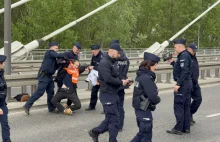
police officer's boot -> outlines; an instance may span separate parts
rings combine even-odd
[[[26,114],[29,115],[30,115],[30,108],[28,108],[24,106],[23,107],[23,108]]]
[[[98,139],[99,133],[93,130],[91,130],[87,133],[90,135],[91,138],[92,136],[93,142],[99,142]]]
[[[174,128],[170,130],[166,130],[167,133],[172,134],[182,135],[182,132],[174,129]]]
[[[183,133],[188,134],[190,134],[190,130],[184,130]]]
[[[192,117],[191,119],[191,123],[195,124],[196,123]]]
[[[6,140],[8,141],[2,141],[5,142],[13,142],[10,140]]]
[[[64,114],[67,115],[72,115],[72,110],[70,108],[66,108],[64,111]]]
[[[57,108],[56,108],[52,111],[48,111],[51,113],[58,113],[59,112]]]

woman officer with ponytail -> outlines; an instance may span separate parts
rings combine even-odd
[[[142,61],[136,73],[137,74],[134,85],[133,98],[133,106],[135,110],[137,124],[139,128],[139,132],[137,134],[131,141],[132,142],[152,142],[152,135],[153,121],[152,112],[150,111],[154,111],[156,109],[156,105],[160,102],[160,98],[158,95],[158,91],[157,87],[155,83],[156,74],[154,72],[160,59],[159,57],[153,54],[146,52],[144,54],[144,61]]]

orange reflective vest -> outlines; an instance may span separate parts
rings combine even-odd
[[[67,72],[68,74],[72,75],[72,82],[76,84],[78,83],[79,71],[79,69],[71,68],[73,69],[64,68]]]

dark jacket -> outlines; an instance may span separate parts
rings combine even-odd
[[[199,66],[198,61],[196,56],[191,55],[192,61],[192,82],[194,83],[198,83],[199,73]]]
[[[63,54],[66,58],[70,59],[79,60],[79,58],[77,54],[73,54],[75,53],[72,51],[66,51],[68,52],[64,52]]]
[[[101,60],[104,56],[106,56],[102,51],[98,51],[100,52],[95,56],[92,56],[91,61],[91,66],[95,66],[94,67],[93,69],[97,71],[98,71],[98,66]]]
[[[127,79],[128,78],[127,75],[129,68],[130,62],[128,58],[127,58],[125,54],[123,54],[119,57],[121,58],[116,59],[118,60],[117,63],[119,67],[119,78],[122,79]]]
[[[124,80],[128,78],[127,74],[128,74],[129,67],[130,63],[129,59],[127,58],[125,54],[123,54],[119,57],[121,58],[116,59],[118,60],[117,63],[119,70],[119,78],[122,80]],[[119,89],[119,90],[124,89],[130,88],[128,86],[124,86],[122,85]]]
[[[174,68],[173,69],[173,75],[174,81],[176,81],[178,86],[183,86],[187,81],[192,80],[192,76],[191,78],[192,72],[191,73],[192,65],[192,61],[191,56],[185,49],[183,52],[179,53],[179,56],[178,54],[176,62],[172,62],[171,64]]]
[[[143,67],[139,68],[136,73],[137,74],[134,85],[133,98],[133,107],[136,109],[140,109],[140,104],[142,100],[141,98],[142,94],[144,97],[149,99],[150,103],[150,104],[155,105],[159,103],[160,101],[160,97],[158,95],[158,89],[154,81],[155,81],[156,76],[155,73],[152,72]]]
[[[40,68],[40,71],[45,71],[48,75],[52,76],[58,68],[58,67],[57,63],[56,58],[63,58],[64,56],[63,54],[59,54],[52,50],[47,50],[44,56],[44,58],[42,64]]]
[[[0,108],[5,105],[6,105],[6,100],[7,90],[7,86],[4,76],[4,70],[0,70]]]
[[[113,93],[117,94],[117,90],[119,89],[120,85],[122,85],[123,84],[119,77],[119,72],[118,68],[116,64],[116,60],[112,58],[108,55],[105,56],[100,62],[98,67],[99,73],[98,71],[99,75],[100,87],[100,92],[103,93]]]
[[[77,84],[72,83],[72,75],[68,74],[66,70],[63,68],[57,75],[55,79],[57,82],[62,82],[62,84],[63,84],[67,87],[74,90],[75,89],[77,88]],[[84,72],[86,67],[84,65],[83,67],[79,67],[79,74],[83,73]]]

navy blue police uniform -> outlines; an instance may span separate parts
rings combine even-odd
[[[66,59],[71,60],[71,59],[75,60],[79,60],[79,58],[77,54],[75,54],[72,50],[70,51],[64,52],[63,54]],[[58,73],[56,74],[60,74],[60,73],[63,69],[63,68],[68,66],[68,63],[64,63],[60,65],[58,69]],[[78,42],[77,41],[74,45],[76,48],[77,46],[77,49],[81,50],[81,44]],[[57,81],[56,79],[57,85],[57,87],[60,88],[62,87],[62,81]],[[59,60],[63,60],[61,59],[63,58],[59,59]]]
[[[109,142],[117,142],[116,138],[118,134],[119,128],[120,119],[119,110],[119,101],[117,89],[123,84],[122,80],[119,79],[119,73],[118,68],[116,64],[116,60],[111,57],[108,54],[107,56],[103,58],[99,64],[98,68],[99,72],[100,90],[100,100],[103,106],[105,115],[105,118],[99,126],[94,128],[93,129],[89,131],[89,135],[92,137],[94,142],[98,142],[98,138],[99,134],[101,134],[107,131],[109,131]],[[119,51],[117,52],[121,52],[120,44],[115,43],[110,45],[110,49],[113,49]]]
[[[121,80],[125,80],[129,77],[127,75],[129,68],[130,62],[128,58],[126,56],[122,50],[121,55],[118,59],[117,63],[119,70],[119,77]],[[127,89],[130,87],[126,86],[120,85],[122,86],[118,89],[119,103],[119,108],[120,118],[120,122],[119,129],[121,130],[123,129],[124,121],[125,114],[124,107],[124,102],[125,90],[123,89]]]
[[[48,108],[49,112],[53,112],[55,108],[51,102],[51,100],[54,95],[54,83],[52,75],[54,74],[58,67],[56,59],[59,58],[64,58],[63,54],[59,54],[56,52],[52,50],[47,50],[44,56],[44,58],[41,66],[39,70],[38,77],[38,86],[36,91],[32,95],[29,100],[28,100],[24,106],[25,111],[29,116],[29,109],[31,108],[35,101],[39,99],[44,93],[46,90],[47,96],[47,100]],[[56,46],[58,46],[58,42],[54,42],[49,44],[49,47]]]
[[[192,65],[192,60],[190,54],[186,51],[188,50],[185,50],[178,54],[176,62],[172,62],[171,64],[173,67],[173,77],[177,84],[176,85],[181,87],[178,90],[178,92],[174,92],[174,112],[176,119],[176,124],[173,129],[169,130],[167,130],[167,133],[176,134],[182,134],[182,132],[187,133],[191,132],[190,131],[190,119],[191,121],[190,108],[191,99],[192,81],[191,73]],[[173,41],[174,44],[181,44],[185,45],[186,41],[183,39],[178,39]]]
[[[193,88],[191,94],[192,101],[190,106],[190,110],[192,119],[192,122],[195,123],[193,119],[193,113],[194,115],[197,111],[202,102],[202,98],[200,85],[198,84],[199,72],[199,66],[198,61],[196,55],[195,53],[195,55],[191,55],[192,61],[192,78]],[[193,43],[189,45],[189,49],[190,47],[196,54],[197,49],[197,45]]]
[[[0,115],[0,120],[2,131],[2,136],[3,142],[11,142],[10,137],[10,128],[8,122],[8,109],[6,101],[7,90],[7,86],[4,76],[4,70],[2,69],[0,69],[0,109],[2,109],[3,113],[4,114]],[[2,55],[0,55],[0,60],[1,64],[6,61],[6,56]]]
[[[152,142],[152,134],[153,122],[152,111],[156,110],[156,105],[160,102],[160,98],[158,95],[158,89],[155,83],[156,74],[145,67],[140,67],[137,71],[136,73],[137,75],[135,80],[134,87],[132,103],[133,107],[135,110],[137,125],[139,127],[139,131],[135,137],[130,141],[132,142]],[[153,54],[146,52],[144,54],[144,60],[150,60],[156,63],[160,61],[159,57]],[[147,106],[142,105],[144,101],[149,100],[145,103],[146,105]]]
[[[126,80],[128,78],[127,75],[129,68],[130,63],[129,59],[128,59],[123,51],[122,50],[120,57],[116,60],[118,60],[117,63],[119,70],[119,78],[122,80]],[[125,112],[124,109],[124,97],[125,93],[124,89],[127,89],[128,87],[129,86],[125,86],[121,85],[122,86],[118,89],[119,103],[119,109],[120,119],[119,130],[122,131],[124,123]],[[117,43],[119,44],[119,40],[115,39],[110,42],[110,44]]]
[[[98,92],[100,88],[100,85],[96,84],[98,85],[93,86],[91,92],[91,96],[90,101],[89,108],[85,109],[88,110],[94,110],[96,106],[98,98]],[[98,71],[98,66],[100,62],[105,55],[102,51],[98,51],[100,52],[95,56],[93,55],[91,60],[91,64],[89,65],[93,66],[93,69],[97,71]],[[96,44],[92,45],[91,48],[90,46],[91,50],[96,50],[100,49],[100,45]]]

